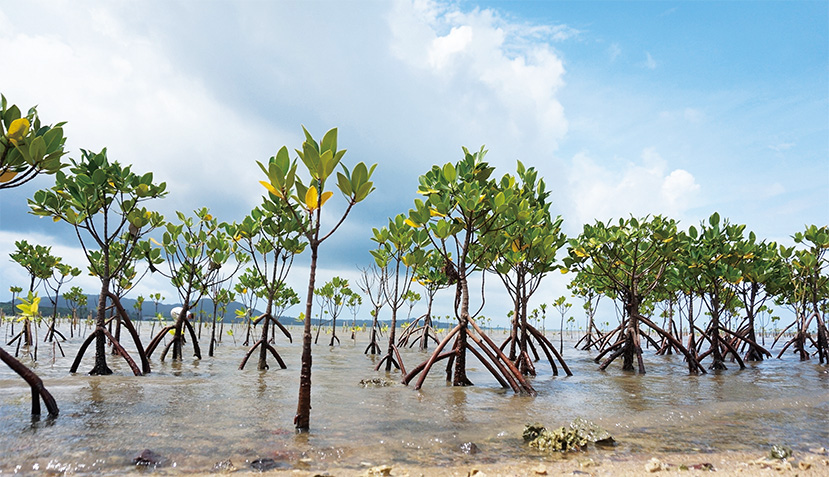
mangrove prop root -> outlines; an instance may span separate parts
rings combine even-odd
[[[417,367],[404,377],[403,384],[408,384],[411,379],[418,373],[422,373],[416,384],[415,389],[419,391],[425,378],[432,366],[443,349],[458,332],[461,328],[460,324],[454,327],[444,338],[438,345],[428,360],[421,366]],[[454,350],[453,352],[450,354],[454,354]]]
[[[160,356],[161,361],[164,361],[170,349],[174,344],[176,340],[171,340],[171,341],[167,343],[162,352],[161,357]]]
[[[132,338],[142,364],[142,370],[144,374],[150,373],[151,372],[148,355],[143,346],[139,335],[136,329],[122,305],[119,298],[110,292],[108,292],[108,295],[113,302],[118,312],[121,316],[123,325],[126,327]]]
[[[157,335],[153,338],[149,344],[146,349],[146,354],[148,358],[150,357],[162,340],[170,330],[174,328],[174,325],[168,325],[161,329]]]
[[[474,347],[470,346],[468,348],[499,382],[504,388],[508,387],[512,388],[514,392],[519,393],[521,389],[505,367],[501,365],[491,351],[487,350],[482,341],[476,337],[467,330],[468,337],[479,346],[488,356],[489,360],[479,353]]]
[[[689,366],[689,371],[693,373],[695,370],[699,370],[702,374],[706,374],[706,370],[692,354],[689,350],[684,347],[676,338],[659,327],[650,320],[640,315],[638,316],[639,320],[656,331],[659,334],[672,343],[674,347],[682,353],[685,357]]]
[[[125,360],[132,370],[135,376],[139,376],[143,375],[143,374],[135,362],[128,353],[123,347],[118,340],[117,340],[104,328],[100,328],[103,333],[109,338],[113,346],[117,351],[118,354]]]
[[[424,361],[417,366],[406,376],[402,382],[402,384],[407,385],[411,379],[419,373],[426,367],[427,361]],[[434,362],[438,362],[451,356],[454,356],[455,352],[454,350],[450,350],[441,354],[437,356]]]
[[[254,351],[258,347],[263,344],[263,343],[262,339],[260,339],[255,342],[252,347],[250,347],[248,351],[246,353],[241,363],[238,368],[239,370],[243,370],[247,362],[251,356]]]
[[[490,372],[501,385],[503,388],[512,387],[517,393],[517,389],[509,384],[500,373],[496,371],[496,370],[489,361],[484,358],[475,348],[470,346],[469,349],[472,353]]]
[[[514,364],[500,349],[478,325],[474,320],[469,319],[469,322],[478,334],[491,348],[513,375],[514,378],[520,386],[523,391],[534,396],[536,392],[532,386],[526,381]]]
[[[193,341],[194,352],[194,356],[199,359],[202,359],[201,354],[200,347],[197,338],[196,333],[192,325],[189,320],[185,316],[184,323],[188,330],[190,334]]]
[[[4,349],[0,348],[0,359],[28,383],[31,389],[32,399],[32,415],[37,416],[41,415],[40,399],[42,399],[47,409],[49,417],[57,417],[59,414],[59,409],[55,400],[43,384],[42,380],[32,371],[8,353]]]
[[[273,346],[267,345],[267,349],[268,349],[276,360],[282,369],[287,369],[287,367],[283,360],[279,354]]]
[[[531,335],[535,337],[541,345],[543,350],[547,356],[554,370],[554,375],[558,375],[554,362],[550,357],[548,351],[552,353],[556,358],[567,376],[572,376],[572,373],[560,353],[552,344],[541,332],[531,325],[527,324],[527,328]]]
[[[96,332],[93,331],[84,341],[77,352],[76,357],[70,369],[70,373],[76,373],[84,354],[91,343],[96,336]]]

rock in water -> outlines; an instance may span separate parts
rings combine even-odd
[[[570,425],[570,428],[575,430],[583,436],[589,441],[597,445],[614,445],[615,441],[608,431],[592,422],[579,417],[574,420]]]
[[[251,462],[250,466],[251,468],[260,472],[265,472],[276,468],[280,466],[278,462],[271,458],[261,458],[255,460]]]
[[[395,384],[395,382],[384,378],[373,378],[371,379],[366,379],[360,380],[359,385],[365,388],[370,387],[386,387],[391,386]]]
[[[523,432],[524,441],[532,447],[545,451],[551,451],[566,452],[583,450],[590,441],[597,445],[612,445],[616,443],[607,431],[589,421],[577,417],[569,426],[552,430],[546,429],[542,424],[535,424],[527,425]]]
[[[392,466],[386,465],[382,465],[374,467],[367,470],[366,475],[374,477],[375,476],[390,476],[392,471]]]
[[[140,453],[133,459],[133,464],[140,466],[158,466],[163,459],[160,455],[149,449],[145,449]]]
[[[776,444],[772,446],[770,453],[770,458],[775,459],[781,460],[789,458],[793,455],[792,449],[784,445]]]
[[[473,442],[466,442],[460,445],[460,450],[462,453],[470,455],[479,453],[480,451],[479,447]]]
[[[228,459],[215,463],[212,469],[212,472],[217,473],[231,473],[236,471],[237,469],[233,463]]]

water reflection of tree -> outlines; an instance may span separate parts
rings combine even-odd
[[[642,397],[644,393],[645,389],[643,381],[641,377],[632,374],[626,375],[609,377],[612,383],[618,385],[622,399],[624,403],[624,408],[630,411],[641,412],[647,410],[646,402]]]
[[[446,398],[447,405],[445,411],[450,422],[455,423],[468,423],[467,411],[468,403],[467,390],[459,387],[446,388],[447,393]]]

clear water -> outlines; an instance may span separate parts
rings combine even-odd
[[[540,455],[522,444],[521,433],[525,424],[539,422],[549,426],[565,425],[579,416],[606,427],[620,443],[614,449],[595,451],[619,455],[650,452],[764,451],[777,442],[802,450],[829,444],[829,368],[812,362],[799,363],[793,355],[758,363],[741,372],[735,364],[727,371],[700,376],[689,375],[680,357],[646,355],[647,375],[625,374],[615,364],[606,372],[599,372],[589,353],[576,350],[565,341],[565,357],[575,376],[551,378],[548,365],[538,364],[539,376],[533,380],[538,397],[517,396],[500,388],[483,367],[470,356],[470,378],[477,386],[461,388],[447,386],[441,364],[435,367],[420,392],[399,384],[387,387],[361,387],[360,380],[386,376],[373,370],[376,359],[363,354],[368,336],[359,334],[355,343],[341,332],[342,346],[314,346],[311,434],[297,436],[292,427],[299,381],[300,329],[295,326],[293,345],[280,336],[275,344],[289,368],[282,371],[271,358],[271,370],[258,372],[254,357],[243,372],[237,369],[245,350],[238,338],[244,330],[236,330],[237,345],[226,335],[214,358],[196,359],[189,357],[179,364],[152,359],[153,373],[135,378],[120,357],[108,359],[116,375],[101,377],[67,373],[80,339],[63,343],[68,357],[52,359],[51,345],[41,344],[37,363],[22,359],[39,373],[61,409],[58,419],[31,421],[29,388],[10,369],[0,365],[0,473],[30,472],[118,474],[136,471],[131,459],[147,448],[164,458],[156,472],[175,473],[209,472],[215,463],[229,458],[239,469],[260,458],[272,458],[286,469],[341,467],[361,469],[367,464],[459,465],[468,462],[494,462],[504,458],[538,459]],[[411,368],[429,356],[415,349],[403,350],[405,364]],[[459,450],[464,442],[474,442],[481,452],[470,456]],[[80,369],[87,372],[93,366],[90,353]],[[204,330],[202,344],[205,357],[208,332]],[[186,356],[193,355],[189,343],[185,348]],[[397,383],[400,374],[389,376]],[[505,338],[496,331],[496,341]]]

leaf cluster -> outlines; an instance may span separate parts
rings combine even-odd
[[[16,187],[27,182],[40,173],[54,174],[66,165],[61,162],[62,156],[66,154],[64,147],[65,139],[62,127],[65,123],[59,123],[53,126],[42,125],[35,106],[30,108],[24,117],[16,105],[9,105],[5,97],[0,94],[0,189]]]

